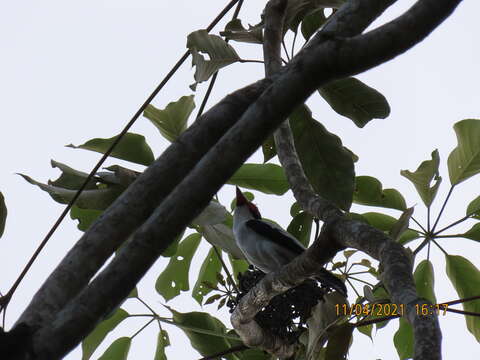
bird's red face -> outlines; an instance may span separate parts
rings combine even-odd
[[[261,219],[261,215],[257,207],[257,206],[250,202],[246,198],[238,187],[236,187],[236,206],[242,206],[246,205],[247,206],[249,210],[256,219]]]

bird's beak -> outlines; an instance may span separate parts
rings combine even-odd
[[[236,206],[240,206],[244,205],[248,203],[248,201],[245,197],[241,191],[237,186],[236,189]]]

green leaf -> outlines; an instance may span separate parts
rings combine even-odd
[[[449,278],[458,294],[461,299],[478,296],[478,289],[480,289],[480,271],[468,260],[461,256],[446,255],[446,271]],[[466,324],[468,329],[475,337],[478,343],[480,341],[480,318],[476,316],[465,316]],[[466,311],[480,313],[480,300],[475,300],[462,303],[463,309]]]
[[[390,114],[390,107],[387,100],[381,93],[365,84],[356,78],[351,77],[333,81],[318,89],[319,93],[327,102],[331,106],[333,110],[339,114],[349,118],[360,128],[364,127],[368,122],[375,118],[384,119]]]
[[[53,181],[49,181],[48,185],[50,185],[62,188],[73,190],[79,189],[83,185],[87,178],[88,174],[84,172],[76,170],[66,165],[51,159],[51,166],[54,168],[58,168],[62,173],[58,179]],[[96,183],[99,178],[95,177],[89,181],[85,188],[86,190],[93,189],[97,189]]]
[[[88,190],[84,190],[80,195],[75,204],[80,208],[85,209],[105,210],[124,190],[124,186],[114,185]],[[21,176],[28,182],[39,187],[46,192],[57,202],[64,204],[68,204],[78,191],[76,190],[65,189],[55,186],[43,184],[33,179],[26,175],[18,174]]]
[[[75,205],[70,209],[70,216],[72,220],[78,220],[77,228],[81,231],[86,231],[90,226],[104,211],[98,210],[86,209],[82,209]]]
[[[309,247],[308,246],[310,239],[313,217],[309,214],[305,212],[301,212],[294,217],[288,227],[287,231],[300,241],[305,247]]]
[[[277,155],[275,143],[273,135],[269,136],[262,145],[262,150],[264,158],[264,163],[268,162],[271,159]]]
[[[307,42],[313,34],[326,22],[326,17],[324,13],[324,9],[323,7],[313,11],[305,16],[301,24],[301,32]]]
[[[221,68],[229,65],[240,60],[240,58],[234,49],[224,40],[220,37],[215,35],[211,35],[205,30],[199,30],[189,34],[187,38],[187,48],[190,49],[192,56],[192,63],[196,68],[194,77],[197,83],[199,83],[207,80],[217,71]],[[205,60],[204,56],[200,54],[200,52],[209,54],[209,60]]]
[[[432,263],[428,260],[422,260],[417,266],[414,273],[414,278],[416,286],[416,290],[419,296],[424,298],[431,302],[432,304],[436,304],[437,302],[434,289],[434,269]]]
[[[373,324],[368,324],[370,325],[361,326],[357,327],[357,330],[361,333],[367,336],[372,340],[373,340],[372,337]]]
[[[333,332],[329,338],[326,351],[325,358],[329,360],[342,360],[346,359],[347,352],[350,346],[352,335],[354,327],[351,323],[345,323],[335,328]]]
[[[458,145],[450,154],[448,158],[448,166],[450,181],[452,185],[456,185],[480,172],[480,120],[472,119],[468,119],[457,122],[453,127],[456,133]]]
[[[174,257],[170,259],[169,263],[163,272],[158,276],[155,286],[157,292],[164,297],[167,302],[181,293],[179,292],[189,290],[189,286],[188,275],[191,261],[193,256],[196,251],[201,239],[201,235],[197,233],[194,233],[185,238],[178,246],[178,249]]]
[[[406,230],[408,229],[410,219],[414,211],[414,207],[412,207],[405,210],[397,221],[392,227],[389,232],[389,234],[394,241],[398,241]]]
[[[470,229],[465,233],[461,235],[461,236],[471,240],[478,241],[480,242],[480,224],[478,223],[477,223]]]
[[[371,225],[378,229],[387,233],[391,231],[391,230],[397,222],[398,220],[388,215],[372,212],[368,212],[370,213],[365,213],[360,215]],[[419,238],[419,233],[411,229],[407,229],[402,235],[398,241],[400,244],[404,245],[409,242],[415,239]]]
[[[125,360],[127,359],[132,339],[128,337],[122,337],[117,339],[112,343],[98,360]]]
[[[333,202],[343,209],[347,210],[351,207],[355,178],[353,161],[350,154],[342,145],[340,138],[326,130],[324,126],[312,118],[310,110],[304,104],[295,110],[290,116],[290,123],[294,137],[295,146],[306,175],[316,192],[323,197]]]
[[[94,330],[83,340],[82,345],[82,360],[88,360],[97,348],[107,335],[110,332],[120,323],[130,315],[124,310],[119,307],[110,317],[98,324]]]
[[[473,218],[480,219],[480,196],[479,196],[470,202],[467,208],[466,213],[467,216],[472,216]]]
[[[7,215],[7,209],[4,198],[3,194],[0,191],[0,237],[3,235],[5,227]]]
[[[263,44],[263,23],[251,27],[250,24],[248,29],[244,28],[242,24],[240,19],[233,19],[226,25],[225,30],[220,32],[220,35],[223,36],[228,40],[232,40],[240,42],[258,44]]]
[[[289,189],[289,185],[282,167],[274,164],[244,164],[239,169],[231,178],[227,183],[241,187],[256,190],[268,194],[282,195]]]
[[[232,276],[236,279],[238,279],[238,275],[239,273],[243,273],[248,270],[249,265],[247,261],[243,259],[236,259],[229,255],[230,264],[231,264],[233,270],[232,272]]]
[[[165,352],[165,348],[170,345],[169,337],[167,331],[163,330],[161,330],[158,335],[157,339],[157,343],[154,360],[167,360],[167,358]]]
[[[110,156],[135,163],[148,166],[154,161],[154,156],[152,151],[146,142],[144,136],[133,133],[126,133],[115,147]],[[118,137],[118,135],[108,139],[100,138],[96,138],[88,141],[84,144],[77,146],[71,144],[66,146],[75,149],[83,149],[98,152],[104,154]]]
[[[181,325],[180,328],[186,334],[190,341],[193,348],[197,350],[201,355],[205,356],[217,353],[230,348],[230,344],[226,337],[226,329],[221,321],[207,313],[197,312],[181,313],[174,310],[170,309],[173,315],[173,319],[177,324]]]
[[[402,211],[406,209],[406,202],[402,195],[396,189],[387,189],[383,190],[381,182],[376,178],[369,176],[359,176],[355,178],[355,190],[353,194],[353,202],[363,205],[375,206],[396,209]]]
[[[408,179],[412,182],[425,205],[429,208],[436,195],[442,179],[439,175],[439,166],[440,160],[438,150],[434,150],[431,155],[433,160],[427,160],[422,162],[415,172],[411,172],[407,170],[400,171],[400,174]],[[434,182],[433,186],[429,186],[433,180]]]
[[[172,142],[187,128],[187,122],[190,115],[195,107],[194,96],[184,96],[175,102],[170,102],[163,110],[157,108],[152,105],[148,105],[143,115],[152,122],[166,139]]]
[[[394,344],[400,359],[401,360],[413,358],[414,342],[413,334],[413,330],[411,326],[404,318],[399,318],[399,327],[393,338]]]
[[[344,4],[344,0],[288,0],[287,6],[285,12],[286,13],[284,23],[284,33],[289,29],[296,33],[299,24],[306,16],[308,14],[318,9],[329,8],[337,8]]]
[[[203,300],[206,295],[213,290],[207,287],[203,283],[207,281],[215,286],[218,282],[217,277],[217,273],[221,272],[222,267],[221,263],[214,249],[212,248],[207,255],[201,266],[198,276],[197,280],[192,291],[192,296],[201,306]]]

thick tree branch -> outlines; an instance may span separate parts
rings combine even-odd
[[[410,19],[406,24],[416,31],[396,25],[386,27],[390,39],[389,46],[385,45],[383,36],[371,36],[366,48],[372,50],[379,59],[367,56],[370,52],[353,54],[346,47],[346,43],[358,48],[364,35],[347,40],[338,41],[320,34],[292,62],[242,115],[240,120],[215,144],[178,186],[171,192],[132,238],[128,240],[108,266],[74,299],[61,311],[52,322],[47,324],[34,335],[33,343],[38,359],[58,358],[74,346],[101,318],[124,299],[160,254],[182,230],[209,202],[211,198],[236,170],[261,144],[268,135],[283,122],[293,109],[300,104],[318,87],[336,78],[340,78],[379,64],[403,52],[430,33],[454,8],[460,1],[446,0],[441,2],[443,8],[437,5],[438,0],[420,0],[419,5],[428,8],[414,14],[423,16]],[[343,225],[336,225],[331,233],[340,244],[364,249],[367,244],[360,243],[359,231],[372,232],[372,227],[342,218]],[[385,245],[371,253],[378,255],[381,261],[389,262],[387,250],[392,250]],[[163,177],[170,177],[170,173],[164,173],[149,169],[147,173],[157,172],[156,183],[143,184],[156,187]],[[171,147],[191,149],[183,137]],[[377,237],[377,247],[386,239],[381,232]],[[412,298],[401,294],[394,294],[394,300]],[[226,129],[222,125],[222,130],[206,129],[206,133],[213,131],[220,135]],[[385,286],[400,289],[394,282],[394,277]],[[184,161],[181,157],[171,161],[175,167]],[[163,192],[157,188],[155,202],[159,201]],[[343,59],[343,54],[358,56],[359,60],[355,58]],[[138,210],[145,217],[147,212],[142,205]],[[421,322],[428,317],[417,319],[409,314],[410,319]],[[155,162],[157,167],[167,166],[161,162]],[[230,123],[231,119],[225,117],[221,120]],[[349,62],[355,70],[345,67]],[[192,138],[197,141],[203,144],[203,139]],[[257,96],[252,96],[249,101],[254,101]],[[119,217],[119,222],[128,220]],[[201,132],[203,125],[195,131]],[[429,7],[435,8],[430,14]],[[422,25],[427,22],[431,27]],[[129,217],[134,212],[130,209]],[[128,234],[132,228],[127,227]],[[266,84],[262,81],[258,86]]]

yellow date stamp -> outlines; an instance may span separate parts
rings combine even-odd
[[[337,316],[341,315],[350,316],[369,316],[369,315],[382,317],[393,316],[404,316],[406,308],[405,304],[385,303],[368,303],[366,304],[336,304],[335,309]],[[442,303],[444,304],[431,304],[415,305],[415,309],[418,316],[426,316],[435,314],[438,315],[446,315],[448,308],[448,304]]]

